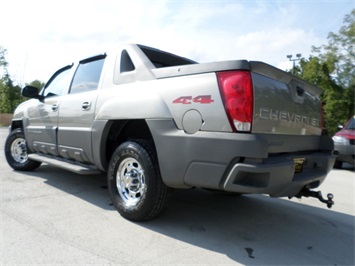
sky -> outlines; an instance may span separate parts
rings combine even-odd
[[[46,82],[55,71],[64,66],[81,59],[107,51],[126,43],[139,43],[180,55],[202,63],[205,62],[241,59],[263,61],[284,70],[291,69],[293,63],[285,56],[300,54],[307,59],[311,53],[311,47],[327,44],[327,37],[329,32],[337,33],[342,25],[344,17],[355,8],[355,0],[177,0],[16,0],[0,0],[0,45],[7,50],[8,72],[17,85],[23,85],[37,79]]]

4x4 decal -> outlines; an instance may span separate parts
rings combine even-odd
[[[209,104],[213,102],[214,102],[211,95],[200,95],[195,97],[191,96],[182,96],[176,99],[171,103],[175,104],[187,104],[196,103],[205,104]]]

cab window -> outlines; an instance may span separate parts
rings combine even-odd
[[[70,70],[72,66],[68,66],[59,70],[53,75],[44,88],[41,94],[45,97],[48,97],[61,96],[68,90],[70,83]]]
[[[101,74],[103,66],[105,56],[103,55],[92,58],[81,61],[77,69],[74,77],[72,83],[70,90],[70,94],[80,93],[95,90],[97,89]]]

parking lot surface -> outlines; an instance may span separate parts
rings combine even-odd
[[[332,209],[327,209],[326,205],[313,198],[293,199],[281,199],[271,198],[264,195],[251,195],[237,196],[211,192],[200,189],[176,190],[166,211],[156,219],[143,223],[135,223],[124,219],[115,211],[110,201],[107,189],[105,175],[82,176],[46,165],[32,172],[15,172],[7,165],[4,155],[4,142],[9,130],[5,128],[0,128],[0,172],[1,206],[0,265],[38,264],[87,265],[91,264],[104,265],[250,265],[354,265],[355,225],[355,171],[349,164],[343,169],[333,170],[320,188],[325,196],[328,192],[334,193],[335,204]]]

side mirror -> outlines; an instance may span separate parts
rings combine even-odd
[[[344,126],[342,125],[338,125],[338,129],[340,130],[344,128]]]
[[[22,90],[22,95],[26,97],[31,98],[39,99],[39,100],[43,99],[43,96],[39,95],[39,89],[33,86],[30,86],[29,85],[25,86]]]

